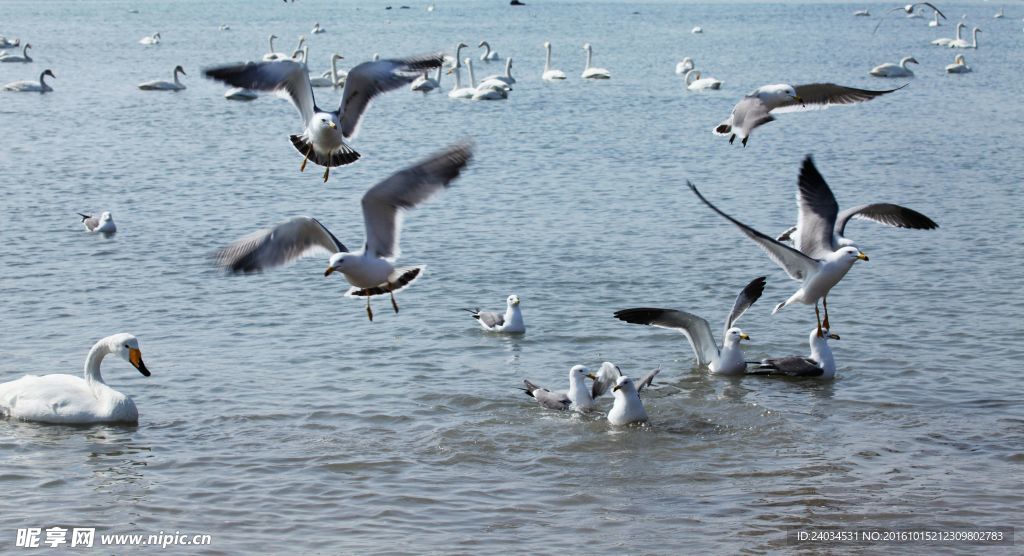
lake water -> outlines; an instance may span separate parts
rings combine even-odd
[[[1008,4],[1006,19],[994,20],[995,3],[941,4],[947,16],[982,26],[981,49],[964,51],[974,74],[945,75],[956,52],[927,44],[954,31],[893,15],[873,37],[874,19],[851,16],[862,4],[527,2],[514,10],[505,1],[416,3],[386,11],[384,2],[273,1],[165,2],[4,0],[0,33],[32,42],[33,64],[0,64],[0,83],[31,78],[52,67],[54,94],[0,94],[0,192],[5,220],[0,248],[1,382],[26,374],[77,373],[95,340],[122,330],[138,335],[151,378],[113,358],[103,367],[107,383],[133,397],[141,414],[138,427],[69,427],[0,422],[0,542],[12,548],[17,528],[72,524],[117,533],[209,533],[212,553],[642,553],[799,551],[785,537],[790,526],[903,527],[1021,526],[1024,406],[1017,374],[1022,360],[1021,228],[1023,7]],[[677,308],[704,315],[718,332],[737,291],[756,275],[769,277],[764,298],[743,318],[747,359],[805,353],[814,310],[800,305],[769,313],[797,287],[747,239],[696,200],[684,184],[689,178],[721,208],[769,234],[795,223],[794,192],[800,160],[811,152],[842,206],[881,200],[908,205],[936,219],[937,231],[898,230],[858,221],[847,229],[872,260],[857,264],[830,297],[839,378],[827,383],[709,377],[679,334],[615,321],[613,311],[638,305]],[[312,70],[327,69],[330,52],[343,53],[345,69],[370,57],[418,54],[488,40],[502,56],[512,55],[518,82],[508,102],[475,103],[403,90],[378,99],[354,144],[365,158],[321,183],[318,168],[304,173],[286,135],[301,130],[293,107],[268,95],[248,104],[225,101],[222,85],[201,78],[201,67],[260,57],[271,32],[290,50],[301,33],[310,38]],[[316,216],[349,245],[363,239],[359,198],[367,187],[411,162],[467,136],[477,140],[477,157],[455,186],[407,217],[401,262],[428,264],[425,277],[399,295],[400,316],[378,298],[374,323],[319,257],[258,276],[226,277],[212,265],[210,253],[240,236],[298,214]],[[906,81],[872,78],[869,68],[907,55],[921,62],[908,88],[860,106],[784,116],[755,132],[745,150],[710,133],[742,95],[765,83],[830,81],[863,88],[890,88]],[[545,411],[515,388],[525,379],[564,388],[569,366],[606,360],[635,376],[659,365],[663,371],[644,397],[651,425],[614,429],[599,414],[580,416]],[[521,339],[487,335],[460,307],[500,309],[509,293],[519,294],[529,331]],[[672,70],[684,55],[725,85],[718,92],[687,93]],[[75,212],[112,211],[121,231],[109,240],[84,233]],[[187,71],[183,93],[142,93],[136,83],[168,78],[177,63]],[[582,82],[583,42],[594,44],[594,63],[612,71],[609,82]],[[540,81],[546,39],[569,81],[551,84]],[[148,49],[136,41],[159,30],[164,42]],[[334,106],[338,93],[317,89],[321,105]],[[477,63],[477,75],[500,73],[500,65]],[[309,37],[316,20],[329,32]],[[876,17],[890,4],[869,4]]]

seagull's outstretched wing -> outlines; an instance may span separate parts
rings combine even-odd
[[[441,54],[428,56],[402,59],[393,59],[365,62],[356,66],[348,72],[343,91],[342,99],[337,112],[343,136],[347,139],[354,138],[357,133],[362,116],[369,106],[373,98],[379,94],[396,89],[410,83],[420,76],[424,70],[430,70],[441,66],[443,59]]]
[[[400,217],[402,211],[413,208],[448,186],[459,174],[473,155],[473,145],[467,142],[455,145],[391,176],[369,189],[362,198],[362,207],[365,224],[367,251],[384,259],[397,259],[399,255]]]
[[[751,306],[762,296],[766,283],[766,277],[762,276],[754,279],[744,287],[738,295],[730,312],[727,318],[724,330],[729,330],[747,310]]]
[[[525,390],[526,394],[536,399],[544,407],[555,410],[563,410],[568,409],[571,405],[571,401],[565,393],[554,393],[549,391],[534,384],[528,380],[524,379]]]
[[[875,203],[857,206],[841,211],[835,223],[834,233],[840,236],[844,235],[846,225],[853,218],[871,220],[892,227],[929,230],[939,228],[938,224],[923,214],[908,208],[899,205],[887,203]]]
[[[794,86],[795,93],[801,100],[791,99],[787,100],[779,106],[771,110],[771,114],[822,109],[835,105],[853,104],[867,101],[882,95],[899,90],[907,86],[906,84],[891,90],[865,90],[828,83],[816,83]]]
[[[906,8],[901,6],[886,11],[873,30],[872,34],[875,34],[887,15],[894,12],[902,10],[906,13]],[[912,8],[916,6],[923,5],[930,7],[944,19],[947,19],[945,15],[936,7],[932,4],[928,2],[917,2],[910,5]]]
[[[682,333],[689,341],[699,364],[704,366],[709,365],[718,358],[719,352],[708,321],[700,317],[687,312],[669,309],[649,308],[632,308],[615,312],[614,317],[629,323],[650,325],[675,330]]]
[[[753,375],[777,375],[795,377],[814,377],[821,376],[824,372],[823,368],[815,361],[811,358],[800,356],[793,356],[789,357],[764,359],[759,365],[746,373]]]
[[[608,392],[611,388],[615,386],[617,379],[622,376],[621,371],[618,366],[608,362],[604,362],[595,376],[591,391],[592,398],[596,399]]]
[[[301,257],[319,253],[331,254],[349,251],[326,227],[314,218],[300,216],[292,218],[274,227],[259,231],[242,238],[217,252],[215,258],[218,265],[232,273],[246,273],[262,271],[269,268],[286,265]]]
[[[816,272],[818,268],[818,262],[798,251],[781,243],[733,218],[719,209],[702,196],[695,186],[688,181],[687,184],[699,199],[714,211],[737,226],[743,233],[753,240],[765,251],[769,258],[784,270],[793,280],[802,281],[808,276]]]
[[[208,77],[235,87],[240,87],[248,89],[274,92],[290,101],[299,112],[303,120],[304,125],[308,125],[317,109],[306,65],[290,60],[263,62],[249,62],[245,64],[234,64],[205,69],[204,74]]]
[[[642,391],[646,386],[653,384],[653,380],[657,374],[659,374],[661,370],[660,367],[651,371],[645,375],[636,383],[637,391],[638,393]]]
[[[838,204],[828,185],[813,163],[812,157],[808,155],[803,162],[799,176],[797,199],[798,211],[797,236],[795,243],[801,252],[812,258],[821,259],[838,248],[834,243],[833,233],[839,209]]]

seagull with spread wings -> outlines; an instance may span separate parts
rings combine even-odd
[[[650,308],[636,308],[621,310],[614,313],[615,318],[631,323],[655,326],[679,331],[687,338],[697,358],[699,365],[708,367],[712,373],[727,375],[743,374],[747,368],[740,346],[741,340],[750,340],[749,336],[739,328],[733,326],[738,320],[762,295],[766,284],[766,277],[759,277],[754,279],[741,290],[736,299],[726,321],[721,350],[717,345],[708,321],[696,315],[679,310]]]
[[[432,55],[414,58],[381,60],[359,64],[348,73],[340,105],[333,111],[325,111],[316,105],[306,64],[288,60],[235,64],[206,69],[204,75],[234,87],[275,92],[287,99],[295,106],[303,120],[303,134],[289,136],[293,145],[304,157],[299,171],[304,171],[308,160],[325,167],[323,182],[328,180],[330,168],[353,163],[362,156],[345,142],[356,137],[363,115],[376,95],[410,84],[425,71],[442,66],[442,55]]]
[[[393,262],[400,256],[399,240],[402,213],[419,205],[451,184],[472,157],[473,147],[469,142],[453,146],[395,174],[370,188],[361,199],[366,235],[363,251],[352,252],[316,219],[303,216],[295,217],[276,226],[244,237],[217,252],[217,263],[231,273],[248,273],[288,264],[301,257],[324,252],[331,254],[325,276],[339,271],[352,286],[346,294],[350,297],[367,297],[366,309],[369,320],[373,320],[370,296],[389,294],[395,313],[400,310],[393,294],[412,283],[426,267],[420,266],[397,268]]]
[[[928,2],[916,2],[887,10],[879,20],[874,29],[872,34],[876,33],[881,24],[889,14],[902,10],[906,14],[910,15],[914,13],[914,8],[918,6],[927,6],[944,19],[947,17],[935,6]]]
[[[795,86],[784,84],[765,85],[745,96],[735,105],[729,118],[713,129],[715,135],[728,136],[731,145],[737,136],[741,138],[741,143],[745,146],[753,129],[774,120],[774,114],[824,109],[834,105],[843,105],[863,102],[900,89],[907,85],[889,90],[866,90],[826,83],[817,83]]]
[[[819,257],[847,246],[856,246],[855,242],[844,235],[846,227],[852,219],[869,220],[892,227],[910,229],[930,230],[938,228],[938,224],[924,214],[900,205],[889,203],[877,203],[863,204],[840,211],[838,204],[829,186],[814,164],[812,157],[808,155],[803,162],[799,176],[798,207],[808,229],[802,231],[799,225],[791,227],[778,237],[778,241],[793,241],[796,249],[811,257]]]
[[[691,182],[686,183],[696,196],[711,209],[735,225],[748,237],[764,250],[768,257],[787,273],[792,279],[802,283],[800,288],[785,301],[778,304],[773,311],[773,315],[786,306],[798,302],[815,306],[815,311],[818,318],[818,331],[823,328],[818,307],[818,303],[846,274],[857,260],[867,261],[868,257],[857,248],[850,246],[831,251],[819,258],[809,256],[758,231],[735,219],[719,209],[704,197]],[[802,210],[800,218],[804,218]]]

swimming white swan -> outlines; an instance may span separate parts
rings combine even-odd
[[[311,34],[320,34],[325,32],[326,30],[322,28],[318,22],[317,21],[311,31]]]
[[[439,66],[436,71],[435,77],[430,77],[428,71],[424,71],[422,75],[413,82],[409,88],[414,91],[426,93],[440,88],[440,83],[442,74],[443,66]]]
[[[319,76],[315,76],[310,71],[310,85],[313,87],[329,87],[336,88],[344,83],[344,77],[340,77],[337,67],[337,60],[344,59],[342,55],[336,53],[332,54],[330,64],[331,68],[322,72]],[[308,54],[308,46],[304,46],[304,59]]]
[[[546,59],[542,79],[549,81],[556,80],[562,80],[566,79],[565,73],[560,70],[555,69],[551,69],[551,46],[550,42],[545,42],[544,46],[546,50]]]
[[[30,43],[26,43],[22,49],[22,52],[21,56],[13,55],[8,55],[0,57],[0,62],[7,63],[30,63],[34,61],[28,54],[28,49],[32,47]]]
[[[240,87],[236,87],[227,90],[224,95],[225,99],[241,101],[250,101],[258,98],[258,94],[252,90]]]
[[[501,100],[507,98],[508,85],[501,82],[493,82],[490,84],[476,84],[472,64],[472,60],[466,57],[465,62],[469,76],[470,86],[474,93],[469,97],[473,100]]]
[[[42,376],[27,375],[17,380],[0,384],[0,416],[28,421],[63,424],[112,423],[134,423],[138,421],[138,411],[132,399],[106,385],[100,373],[101,362],[106,355],[115,354],[126,360],[144,376],[151,376],[143,361],[137,338],[129,334],[122,333],[107,337],[97,342],[89,352],[85,363],[84,378],[63,374],[54,374]]]
[[[289,59],[292,58],[283,52],[276,52],[274,49],[274,39],[280,38],[273,34],[268,37],[269,45],[269,52],[262,57],[262,61],[272,61]],[[305,37],[300,34],[296,50],[301,50],[305,43]]]
[[[855,11],[852,15],[857,16],[865,17],[870,16],[870,12],[866,9],[862,9],[862,10]]]
[[[156,80],[142,83],[138,85],[138,89],[145,90],[172,91],[177,91],[186,89],[186,86],[179,81],[178,74],[186,75],[184,69],[179,65],[174,68],[173,78],[173,82]]]
[[[4,85],[3,89],[7,91],[18,92],[37,92],[42,93],[51,92],[54,90],[44,81],[44,77],[56,78],[50,69],[46,69],[40,74],[38,82],[34,81],[17,81]]]
[[[958,22],[955,33],[955,38],[948,38],[948,37],[936,39],[930,42],[932,45],[943,46],[949,46],[951,43],[960,41],[962,40],[961,33],[962,29],[966,27],[966,24],[962,22]]]
[[[696,26],[692,28],[691,33],[694,34],[699,34],[703,33],[703,28],[700,26]]]
[[[688,90],[719,90],[723,82],[713,78],[702,78],[700,70],[690,70],[685,75],[685,83]]]
[[[901,59],[898,64],[888,63],[879,65],[871,69],[869,73],[874,76],[879,77],[910,77],[914,76],[914,72],[907,67],[908,63],[920,64],[914,57],[908,56]]]
[[[482,61],[489,62],[493,61],[500,60],[500,56],[498,55],[496,51],[492,51],[490,44],[484,40],[479,43],[478,47],[485,48],[485,52],[481,54],[480,59]]]
[[[996,14],[994,14],[993,18],[997,19],[1002,18],[1004,18],[1004,10],[1005,9],[1001,8],[1000,9]]]
[[[218,28],[219,31],[227,31],[231,29],[231,27],[230,26],[225,24],[220,24]]]
[[[939,14],[936,10],[936,12],[933,12],[933,20],[928,23],[929,28],[930,27],[936,27],[941,26],[941,22],[939,20]]]
[[[146,36],[139,40],[139,44],[146,45],[155,45],[160,44],[161,40],[161,36],[159,32],[157,32],[150,36]]]
[[[947,73],[968,73],[972,71],[970,67],[966,63],[964,55],[960,54],[957,54],[953,64],[947,65],[945,69]]]
[[[516,79],[511,75],[512,61],[513,61],[510,56],[506,61],[504,74],[498,75],[493,75],[486,77],[481,80],[481,83],[485,83],[489,81],[499,81],[504,83],[507,85],[511,85],[516,83]]]
[[[9,39],[3,36],[0,36],[0,49],[17,48],[20,44],[20,38]]]
[[[454,74],[455,79],[455,83],[452,90],[448,94],[449,98],[458,99],[470,99],[475,94],[476,90],[474,86],[464,87],[462,85],[460,68],[461,70],[461,64],[457,64],[448,71],[449,74]],[[467,57],[467,62],[470,60]]]
[[[685,76],[688,71],[695,69],[694,60],[690,57],[684,57],[681,61],[677,63],[675,71],[676,74]]]
[[[584,43],[583,48],[586,52],[586,63],[585,68],[580,77],[587,79],[610,79],[610,72],[606,69],[591,66],[592,58],[592,48],[590,43]]]
[[[968,43],[965,39],[959,39],[961,40],[951,42],[948,46],[951,48],[976,49],[978,48],[977,39],[977,34],[982,31],[979,27],[974,27],[972,31],[972,42]]]

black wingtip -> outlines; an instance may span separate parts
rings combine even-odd
[[[78,215],[82,218],[82,222],[83,222],[87,219],[91,218],[93,216],[83,214],[81,213],[75,213]]]

